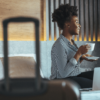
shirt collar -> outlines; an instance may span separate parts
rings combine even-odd
[[[77,51],[78,48],[73,39],[72,40],[74,44],[75,45],[71,45],[70,41],[65,37],[61,34],[60,35],[60,39],[61,37],[66,44],[68,46],[75,51]]]
[[[71,44],[70,41],[61,34],[60,33],[60,37],[64,40],[65,43]]]

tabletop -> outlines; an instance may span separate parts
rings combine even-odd
[[[100,100],[100,90],[98,91],[82,91],[81,94],[81,100]]]

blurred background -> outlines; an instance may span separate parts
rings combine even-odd
[[[100,57],[100,12],[100,0],[0,0],[0,57],[3,57],[3,30],[2,21],[7,18],[21,16],[29,17],[33,17],[39,19],[40,23],[39,32],[40,38],[39,36],[40,42],[40,54],[41,60],[40,58],[41,66],[41,71],[44,77],[49,78],[51,73],[51,48],[56,39],[57,39],[62,32],[57,26],[57,23],[52,23],[52,14],[54,10],[55,9],[59,7],[59,5],[68,3],[73,6],[73,5],[77,6],[78,10],[78,14],[79,22],[81,25],[81,30],[79,35],[78,36],[74,36],[73,38],[76,42],[78,46],[82,45],[86,43],[91,42],[95,43],[95,48],[93,52],[89,52],[89,54]],[[36,62],[35,43],[35,31],[34,24],[32,23],[10,23],[8,27],[8,31],[9,49],[9,55],[12,56],[28,56],[28,57],[32,56]],[[83,61],[81,65],[81,67],[86,67],[84,68],[91,67],[89,68],[99,67],[100,65],[100,59],[97,61],[93,62],[89,62]]]

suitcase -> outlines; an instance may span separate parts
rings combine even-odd
[[[50,81],[41,79],[39,67],[40,67],[40,60],[39,38],[39,21],[37,19],[33,18],[19,17],[15,17],[17,18],[13,18],[5,19],[3,22],[3,29],[4,47],[4,79],[0,81],[0,99],[5,100],[80,100],[81,98],[79,89],[76,83],[66,80],[54,80]],[[7,35],[7,27],[9,22],[17,22],[15,23],[22,22],[31,22],[35,23],[35,27],[36,45],[36,78],[9,78],[8,73],[9,72],[8,69],[8,52]]]

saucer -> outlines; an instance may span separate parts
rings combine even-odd
[[[100,58],[98,57],[93,57],[95,56],[91,57],[87,57],[85,58],[92,60],[96,60]]]

